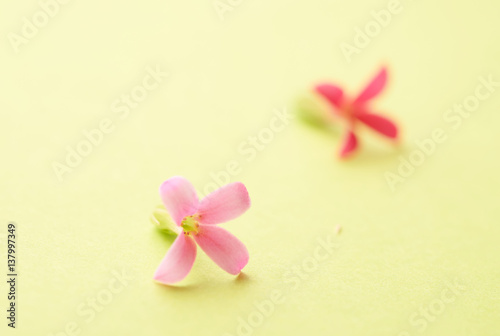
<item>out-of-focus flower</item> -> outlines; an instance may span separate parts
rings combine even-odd
[[[386,137],[395,140],[398,136],[398,129],[394,122],[373,112],[370,107],[370,101],[380,93],[385,86],[387,79],[387,68],[382,68],[378,73],[357,97],[353,99],[346,96],[341,88],[335,85],[328,83],[321,83],[315,87],[315,91],[330,103],[333,113],[344,121],[346,125],[346,130],[342,147],[339,154],[343,158],[348,156],[354,152],[358,147],[358,143],[357,128],[360,123],[364,124]]]

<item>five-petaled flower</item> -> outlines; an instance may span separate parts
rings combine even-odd
[[[358,96],[354,99],[350,99],[345,96],[343,90],[337,86],[327,83],[320,84],[315,87],[315,91],[328,101],[334,108],[333,110],[335,114],[346,122],[347,128],[344,143],[339,155],[343,158],[353,153],[358,146],[358,142],[356,134],[356,127],[360,122],[368,126],[383,135],[391,139],[396,139],[398,136],[398,130],[396,125],[388,119],[372,112],[369,106],[369,102],[383,90],[387,80],[387,68],[382,68],[379,72]]]
[[[237,275],[248,264],[249,256],[246,247],[234,236],[226,230],[215,225],[234,219],[244,213],[250,206],[250,199],[246,188],[243,184],[238,182],[229,184],[211,193],[200,201],[192,184],[184,178],[177,176],[169,179],[160,186],[160,194],[165,207],[171,218],[176,225],[174,227],[178,235],[171,247],[155,272],[154,280],[164,284],[173,284],[185,278],[192,268],[196,255],[197,250],[196,243],[220,267],[230,274]]]

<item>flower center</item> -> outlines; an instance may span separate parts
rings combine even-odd
[[[354,114],[354,109],[351,102],[349,101],[347,101],[343,103],[339,110],[339,115],[348,119],[352,117]]]
[[[199,225],[197,221],[198,217],[197,215],[191,215],[193,216],[188,216],[183,219],[181,223],[181,226],[184,232],[184,234],[190,235],[192,231],[195,235],[198,231]]]

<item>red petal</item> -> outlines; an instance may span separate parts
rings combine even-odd
[[[380,93],[385,86],[387,79],[387,70],[384,66],[379,72],[366,87],[359,96],[355,99],[354,103],[364,103],[371,99]]]
[[[376,114],[369,113],[363,112],[365,113],[358,114],[357,117],[360,121],[381,134],[387,137],[392,139],[396,139],[398,135],[398,130],[396,125],[390,120],[386,118]]]
[[[340,108],[342,104],[343,100],[343,90],[338,87],[334,85],[328,84],[324,83],[326,84],[321,84],[316,86],[315,88],[316,92],[320,94],[321,95],[332,104],[338,108]]]

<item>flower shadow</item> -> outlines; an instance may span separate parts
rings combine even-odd
[[[192,283],[182,284],[184,281],[179,284],[170,285],[166,285],[158,283],[157,284],[158,289],[166,296],[174,298],[186,295],[212,292],[213,293],[218,293],[222,291],[230,291],[237,295],[235,291],[241,291],[241,289],[248,287],[252,281],[250,276],[242,271],[241,273],[234,278],[229,280],[217,281],[206,279],[201,279]]]

